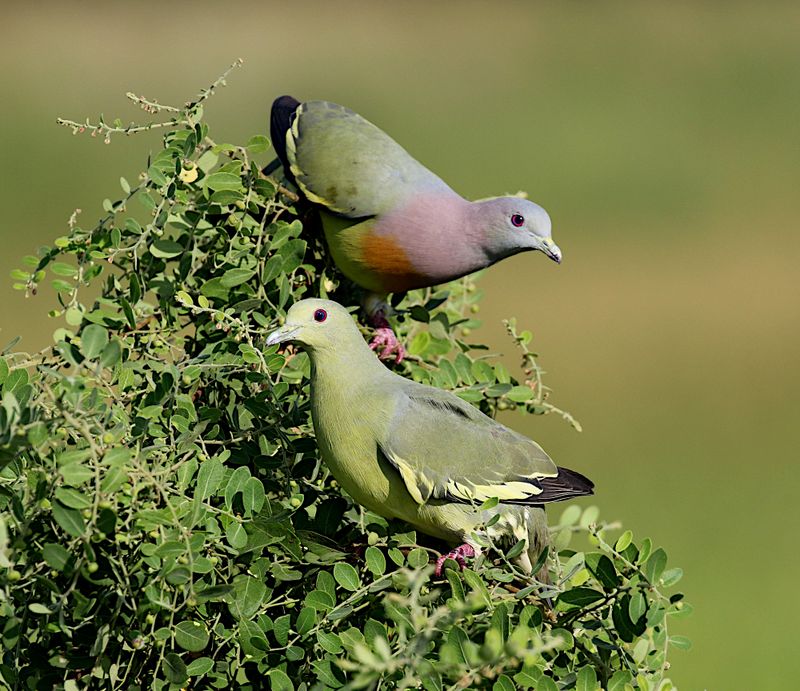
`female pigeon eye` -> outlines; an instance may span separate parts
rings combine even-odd
[[[525,220],[523,216],[516,213],[511,216],[511,223],[516,227],[520,227],[524,224]]]
[[[327,317],[327,312],[323,309],[317,309],[314,313],[314,320],[321,323],[325,321]]]

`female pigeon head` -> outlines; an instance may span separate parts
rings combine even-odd
[[[551,235],[551,222],[548,213],[540,206],[526,199],[515,197],[499,197],[476,202],[476,208],[481,217],[479,225],[487,230],[483,239],[484,249],[492,262],[523,251],[534,250],[541,251],[554,261],[560,264],[562,256],[560,248],[553,242]]]
[[[284,342],[291,342],[303,345],[312,350],[321,349],[335,344],[346,346],[348,339],[354,336],[363,341],[351,315],[342,305],[332,301],[320,299],[307,299],[296,302],[288,311],[284,325],[269,334],[265,344],[269,346]]]

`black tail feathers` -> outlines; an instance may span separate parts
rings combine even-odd
[[[270,134],[273,146],[284,169],[285,174],[290,180],[294,181],[290,171],[286,151],[286,133],[292,125],[297,109],[300,105],[299,100],[287,95],[276,98],[272,105],[270,120]]]
[[[533,497],[538,503],[561,501],[580,496],[590,495],[594,494],[594,483],[582,474],[566,468],[559,467],[557,476],[553,478],[540,478],[537,483],[544,489],[542,493]]]

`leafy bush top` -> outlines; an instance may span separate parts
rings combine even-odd
[[[221,80],[178,109],[131,96],[145,111],[166,114],[168,120],[144,125],[62,123],[104,138],[167,125],[163,145],[134,184],[122,179],[120,200],[104,202],[105,215],[87,230],[70,218],[69,231],[13,272],[17,287],[33,295],[48,276],[59,300],[51,316],[64,319],[51,347],[34,354],[14,352],[12,343],[0,355],[0,620],[3,650],[0,689],[244,688],[301,689],[448,688],[511,689],[669,689],[667,649],[689,646],[685,638],[668,634],[668,622],[689,612],[680,595],[666,593],[682,576],[652,544],[600,521],[596,507],[567,506],[552,529],[551,585],[541,585],[515,568],[506,556],[493,551],[470,568],[434,579],[430,559],[442,545],[353,505],[320,463],[310,423],[307,356],[263,347],[263,336],[297,298],[328,294],[347,304],[357,304],[352,287],[340,282],[310,224],[304,230],[290,191],[262,175],[254,158],[269,149],[265,136],[255,135],[244,147],[214,143],[202,118],[203,104]],[[401,369],[416,380],[451,389],[489,414],[511,406],[533,414],[555,413],[577,422],[550,402],[528,333],[506,324],[523,360],[519,375],[512,374],[483,346],[469,341],[481,295],[471,277],[449,286],[407,294],[398,331],[412,355]]]

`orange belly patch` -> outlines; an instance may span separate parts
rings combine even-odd
[[[369,269],[380,277],[380,281],[387,292],[398,292],[412,289],[428,283],[425,278],[415,271],[407,255],[401,246],[389,236],[368,233],[362,240],[362,261]]]

